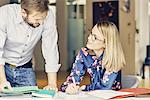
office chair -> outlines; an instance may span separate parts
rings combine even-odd
[[[140,82],[138,78],[136,77],[138,76],[132,75],[126,75],[122,76],[122,80],[121,78],[122,84],[122,89],[127,88],[137,88],[138,87]]]
[[[142,75],[143,73],[142,78],[143,79],[145,79],[145,66],[146,66],[150,67],[150,45],[148,45],[146,51],[146,57],[142,67]]]

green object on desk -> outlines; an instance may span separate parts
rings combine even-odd
[[[8,94],[21,94],[34,92],[39,90],[37,86],[24,86],[22,87],[13,87],[13,90],[5,89],[1,92],[3,93]]]
[[[13,90],[8,90],[10,89],[6,88],[0,93],[0,96],[3,96],[1,97],[6,96],[12,96],[19,95],[28,94],[32,94],[32,96],[37,97],[52,97],[56,94],[55,90],[48,90],[38,89],[38,87],[36,86],[25,86],[21,87],[13,87]]]
[[[32,93],[32,96],[39,97],[52,97],[56,94],[55,90],[46,90],[40,89],[37,91]]]

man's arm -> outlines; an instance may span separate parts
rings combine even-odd
[[[0,65],[0,84],[4,83],[5,81],[6,83],[6,78],[5,74],[4,67],[3,65]]]
[[[48,79],[48,83],[49,85],[53,85],[57,87],[57,73],[55,72],[49,72],[47,73]]]
[[[55,72],[49,72],[47,73],[48,79],[48,84],[45,88],[44,86],[44,89],[49,89],[53,90],[58,91],[57,86],[57,73]]]
[[[3,55],[4,51],[4,47],[7,35],[7,30],[6,32],[7,28],[6,30],[7,22],[7,13],[6,12],[7,8],[5,7],[0,7],[0,16],[4,16],[2,17],[0,17],[0,90],[1,92],[4,88],[5,87],[11,88],[10,84],[11,83],[7,82],[4,69],[5,59],[4,61]]]
[[[4,82],[5,81],[6,81],[5,73],[4,70],[4,66],[2,66],[6,63],[5,62],[3,58],[4,47],[6,39],[6,22],[5,17],[6,19],[6,13],[5,15],[6,8],[2,7],[0,7],[0,16],[2,16],[4,17],[0,17],[0,84]]]
[[[55,72],[49,72],[47,73],[48,81],[48,85],[44,87],[44,89],[49,90],[49,89],[52,90],[58,91],[57,84],[57,73]]]
[[[53,16],[52,12],[49,12],[47,18],[44,23],[44,30],[42,34],[42,50],[43,56],[45,59],[45,71],[47,72],[48,78],[48,86],[47,86],[43,89],[57,89],[57,73],[60,67],[60,64],[58,64],[59,62],[59,55],[57,43],[58,39],[58,36],[56,26],[54,15]]]

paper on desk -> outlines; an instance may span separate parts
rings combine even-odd
[[[56,94],[55,90],[46,90],[40,89],[37,91],[32,93],[32,96],[39,97],[47,98],[52,97],[54,97],[55,93]]]
[[[86,92],[87,94],[101,98],[106,99],[114,98],[115,97],[120,96],[134,94],[131,92],[122,92],[111,90],[93,90],[95,91]]]
[[[82,92],[82,91],[76,94],[72,95],[62,92],[59,91],[54,97],[54,99],[59,100],[104,100],[87,94],[84,92]]]

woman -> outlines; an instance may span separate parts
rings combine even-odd
[[[119,34],[117,28],[113,23],[109,22],[98,22],[93,28],[91,33],[88,38],[88,43],[87,41],[86,47],[81,49],[76,57],[76,59],[74,63],[70,74],[67,78],[66,82],[64,82],[61,86],[61,91],[65,92],[69,94],[73,94],[77,93],[79,89],[80,89],[84,91],[88,91],[100,89],[103,90],[110,89],[117,90],[121,89],[121,68],[125,66],[125,60],[123,52],[119,38]],[[82,79],[86,72],[86,71],[89,73],[91,81],[91,84],[87,85],[82,85],[84,86],[79,87],[79,85]]]

